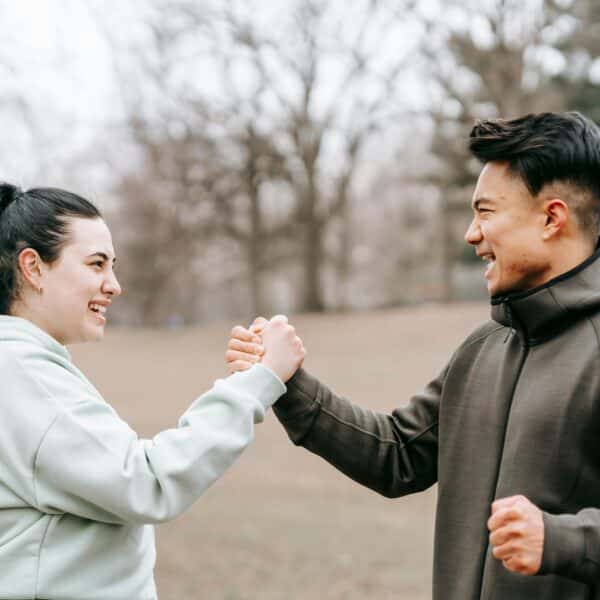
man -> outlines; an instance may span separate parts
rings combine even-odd
[[[509,121],[491,120],[476,124],[470,135],[470,150],[484,164],[472,199],[473,219],[464,238],[488,264],[485,275],[491,299],[491,320],[477,329],[457,349],[440,375],[406,405],[385,416],[359,407],[339,397],[301,368],[288,383],[287,393],[275,404],[275,412],[293,441],[319,455],[357,481],[391,498],[423,490],[438,482],[433,594],[435,600],[600,599],[600,259],[595,247],[599,232],[600,196],[600,133],[595,125],[577,113],[543,113]],[[248,366],[255,344],[246,345],[253,332],[236,328],[227,357],[233,371]]]

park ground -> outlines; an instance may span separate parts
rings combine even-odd
[[[430,599],[436,489],[405,498],[388,500],[352,482],[317,457],[292,445],[270,411],[264,423],[257,426],[255,442],[228,472],[194,506],[175,521],[157,527],[157,586],[161,600],[201,599],[210,600],[424,600]],[[433,305],[351,314],[300,315],[292,319],[309,352],[304,366],[341,394],[366,407],[387,412],[404,403],[438,373],[460,340],[490,315],[487,303],[464,303],[446,306]],[[171,331],[110,329],[103,343],[72,347],[73,358],[106,398],[143,438],[175,425],[178,418],[192,400],[225,373],[224,354],[231,323]]]

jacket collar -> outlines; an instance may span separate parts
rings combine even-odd
[[[491,318],[501,324],[520,331],[529,344],[539,343],[554,336],[574,322],[593,312],[600,310],[600,249],[579,265],[538,287],[524,292],[491,297]]]
[[[27,319],[8,315],[0,315],[0,342],[7,341],[24,341],[36,344],[41,347],[70,361],[71,357],[69,351],[53,337]]]

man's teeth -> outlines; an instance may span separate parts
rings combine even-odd
[[[106,313],[106,307],[98,304],[92,303],[89,306],[92,311],[104,314]]]

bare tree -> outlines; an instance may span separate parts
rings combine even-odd
[[[350,243],[348,220],[349,203],[355,179],[359,173],[365,147],[383,127],[390,127],[400,108],[401,71],[407,68],[410,52],[406,49],[391,59],[381,51],[398,30],[398,21],[389,18],[394,15],[386,3],[362,3],[354,16],[361,25],[343,28],[344,20],[339,4],[301,0],[295,3],[291,21],[282,23],[280,30],[261,31],[250,15],[240,14],[232,5],[220,15],[225,35],[216,39],[215,54],[221,60],[224,88],[229,102],[223,103],[227,112],[244,121],[245,136],[238,137],[240,141],[254,143],[260,138],[263,149],[268,147],[270,156],[259,168],[266,179],[279,178],[293,191],[293,203],[286,222],[270,233],[275,237],[297,232],[300,251],[299,257],[304,274],[302,284],[303,298],[299,308],[317,312],[325,307],[323,269],[327,261],[334,265],[341,281],[349,274]],[[254,72],[255,82],[249,93],[235,84],[236,68],[242,60]],[[325,239],[332,224],[336,224],[342,238],[337,256],[327,257]],[[254,207],[257,196],[250,194],[250,214],[260,218]],[[334,74],[328,71],[335,62]]]
[[[262,275],[282,265],[300,264],[303,273],[298,309],[321,311],[325,306],[323,273],[326,266],[337,273],[337,285],[342,285],[351,268],[349,209],[355,181],[367,159],[366,150],[383,128],[391,128],[402,107],[402,77],[416,44],[397,51],[398,21],[390,20],[397,3],[358,2],[347,18],[336,3],[297,0],[292,11],[280,11],[280,28],[265,26],[239,4],[225,3],[225,8],[211,12],[190,1],[169,2],[148,18],[148,38],[152,40],[151,51],[137,52],[137,69],[151,82],[138,87],[129,70],[119,66],[124,84],[124,96],[129,97],[131,135],[143,158],[146,174],[171,182],[179,191],[167,203],[194,191],[188,202],[213,202],[215,231],[236,243],[244,260],[251,312],[260,312],[264,305]],[[209,55],[218,92],[210,94],[199,85],[183,87],[169,84],[184,70],[199,74]],[[196,148],[194,178],[185,180],[191,165],[175,166],[183,153],[173,151],[183,143],[173,139],[172,130],[185,132],[186,146]],[[334,228],[339,238],[334,255],[328,254],[326,240]],[[179,229],[174,228],[178,239],[186,239]],[[147,89],[161,90],[160,97]],[[163,165],[171,165],[167,174]]]

